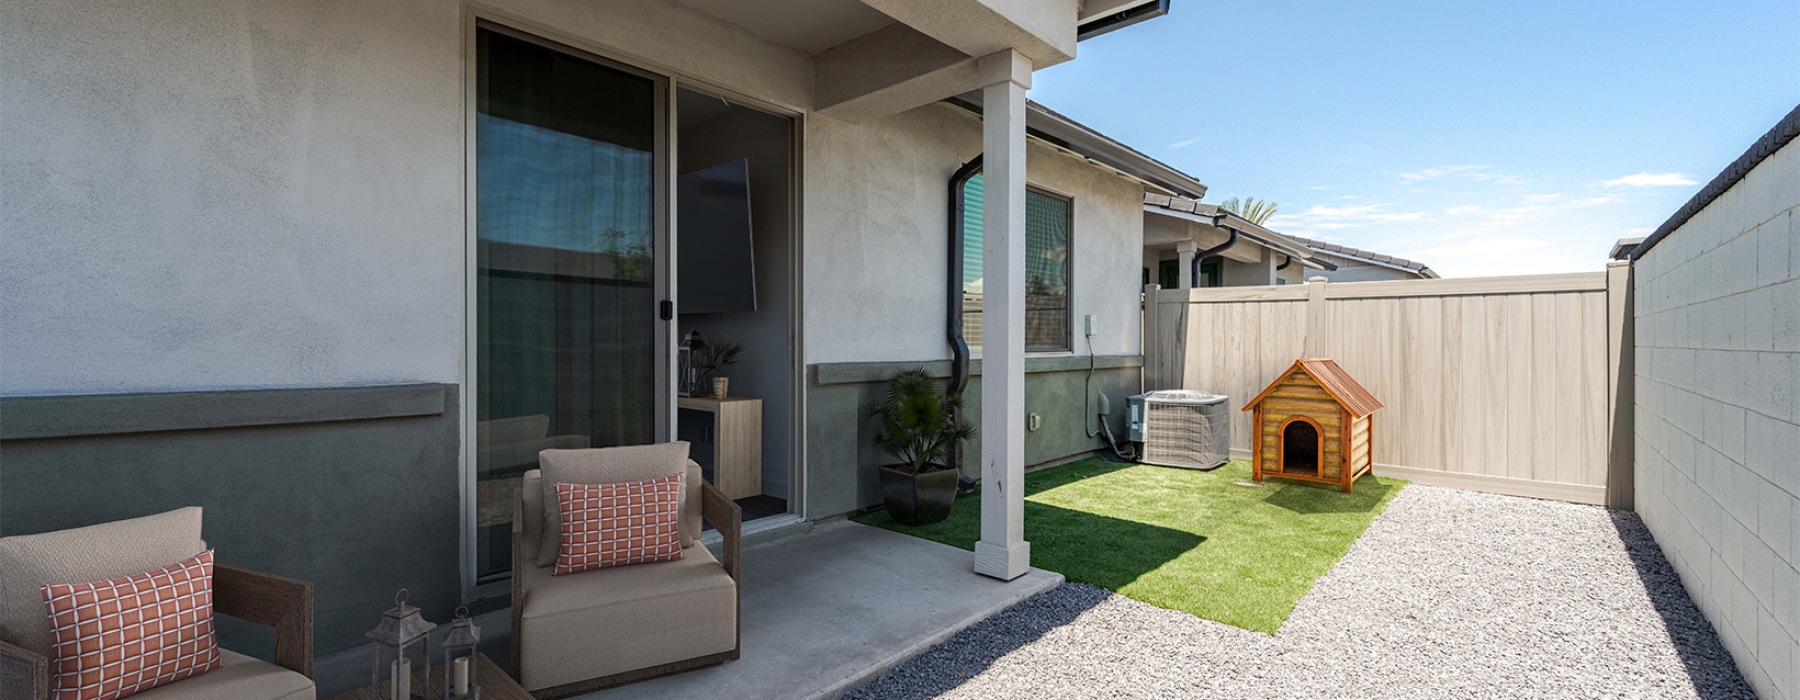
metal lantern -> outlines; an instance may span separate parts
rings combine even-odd
[[[371,673],[371,691],[374,698],[388,698],[392,700],[427,700],[426,680],[428,676],[429,652],[428,633],[437,626],[423,619],[418,608],[406,604],[410,592],[403,588],[396,595],[394,608],[386,611],[380,624],[365,635],[372,640],[373,662]]]
[[[444,700],[479,700],[480,694],[476,676],[476,661],[477,647],[480,637],[480,629],[470,618],[466,607],[459,607],[454,620],[442,644],[444,651]]]

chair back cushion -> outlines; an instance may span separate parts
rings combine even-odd
[[[554,575],[564,575],[596,569],[676,560],[683,556],[678,530],[678,517],[685,472],[649,480],[611,484],[556,484],[561,522],[561,547],[555,565]]]
[[[149,571],[103,581],[45,586],[42,593],[52,625],[54,649],[51,659],[51,700],[115,700],[161,685],[168,684],[218,668],[221,662],[213,622],[213,553],[212,549],[181,562]]]
[[[157,569],[192,557],[207,549],[201,537],[202,508],[190,507],[150,516],[54,532],[0,538],[0,639],[46,657],[52,656],[53,637],[41,590],[44,585],[100,581]]]
[[[542,487],[542,504],[544,529],[537,559],[538,566],[553,565],[559,551],[561,530],[555,484],[602,484],[635,482],[683,473],[686,469],[689,445],[686,441],[669,443],[572,450],[545,450],[539,454]],[[697,529],[680,528],[681,543],[686,547],[700,535]],[[697,504],[698,487],[695,483],[690,494]],[[683,522],[689,520],[685,511],[679,516]]]

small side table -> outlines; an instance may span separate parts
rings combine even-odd
[[[482,700],[534,700],[533,696],[493,662],[484,654],[477,654],[475,660],[475,682],[480,687]],[[442,664],[431,667],[426,675],[427,697],[435,699],[444,697]],[[365,686],[333,696],[327,700],[385,700]]]
[[[713,484],[730,499],[739,499],[762,494],[762,399],[734,396],[721,400],[705,395],[701,397],[678,397],[678,409],[706,412],[711,415],[713,422]]]

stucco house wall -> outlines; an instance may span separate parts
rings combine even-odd
[[[0,534],[39,532],[201,504],[222,560],[317,582],[317,646],[322,653],[354,646],[402,585],[432,619],[444,619],[461,599],[461,388],[464,348],[466,43],[472,16],[462,2],[437,0],[321,4],[296,0],[230,4],[192,1],[56,3],[0,0],[0,242],[0,394],[7,420],[0,421]],[[823,416],[808,464],[808,514],[830,514],[869,504],[853,410],[872,382],[841,382],[821,393],[811,390],[818,367],[873,361],[875,370],[947,358],[943,337],[946,181],[952,169],[979,151],[979,122],[934,104],[874,124],[851,125],[807,114],[803,142],[804,345],[811,416]],[[802,113],[814,106],[812,58],[675,3],[652,0],[492,0],[481,5],[507,25]],[[1138,257],[1142,187],[1035,145],[1030,155],[1031,181],[1076,198],[1074,312],[1097,314],[1098,387],[1117,397],[1136,390]],[[1037,358],[1027,396],[1047,426],[1028,439],[1028,459],[1062,457],[1097,444],[1081,433],[1084,360]],[[13,432],[19,410],[62,430],[54,437]],[[79,424],[133,391],[115,425]],[[256,405],[258,416],[208,411],[221,405]]]
[[[1766,699],[1800,699],[1800,513],[1800,339],[1800,144],[1790,142],[1633,263],[1636,342],[1635,506],[1693,597],[1758,693]]]
[[[887,458],[867,445],[869,426],[858,418],[857,407],[876,398],[882,378],[901,368],[925,366],[946,377],[951,355],[945,338],[947,278],[949,180],[956,169],[981,151],[980,123],[953,107],[931,105],[856,126],[827,119],[808,120],[806,156],[806,349],[808,405],[806,515],[818,518],[880,503],[875,467]],[[1096,315],[1094,390],[1106,390],[1113,400],[1115,429],[1122,429],[1123,397],[1137,392],[1141,359],[1138,303],[1143,229],[1142,184],[1095,168],[1041,144],[1029,142],[1027,172],[1029,184],[1072,198],[1074,210],[1071,293],[1074,319],[1072,352],[1032,355],[1028,362],[1026,411],[1040,415],[1041,427],[1026,434],[1026,464],[1054,461],[1099,448],[1101,443],[1085,433],[1096,428],[1083,401],[1089,349],[1081,331],[1083,315]],[[967,394],[971,417],[979,410],[979,379]],[[979,476],[976,459],[964,464],[969,476]],[[979,440],[967,447],[972,456],[979,448]]]
[[[0,404],[0,534],[34,533],[201,504],[220,560],[313,581],[317,587],[317,647],[322,653],[355,645],[403,585],[431,619],[446,619],[462,598],[459,404],[464,342],[465,4],[447,0],[356,3],[0,2],[0,227],[0,396],[46,398]],[[508,23],[559,40],[603,47],[635,63],[735,87],[771,103],[807,108],[812,101],[811,59],[673,3],[649,1],[501,0],[483,3]],[[47,439],[13,432],[26,414],[62,433]],[[253,651],[265,635],[227,627],[229,645]],[[234,405],[259,409],[217,416],[213,408]],[[113,416],[109,426],[81,425],[91,415]],[[116,404],[126,392],[157,392]]]

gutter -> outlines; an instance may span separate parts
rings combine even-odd
[[[1201,276],[1202,263],[1204,259],[1220,253],[1236,244],[1240,236],[1240,232],[1234,229],[1227,229],[1229,234],[1228,239],[1220,245],[1195,253],[1190,263],[1190,283],[1197,287]]]
[[[1081,41],[1089,39],[1168,14],[1171,0],[1154,0],[1131,8],[1093,19],[1077,26],[1077,40]]]

